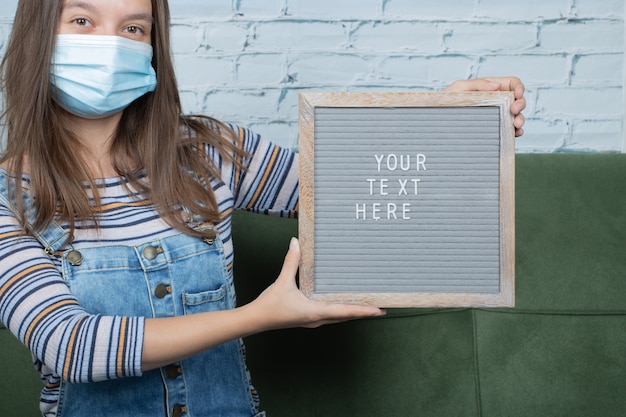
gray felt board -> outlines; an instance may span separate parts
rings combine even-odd
[[[316,107],[314,136],[315,292],[437,292],[490,293],[499,291],[500,269],[499,215],[500,111],[497,106],[469,107],[357,108],[334,108]]]

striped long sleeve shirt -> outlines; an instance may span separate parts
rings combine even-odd
[[[143,344],[144,317],[115,317],[90,315],[71,294],[63,279],[60,260],[45,254],[42,245],[34,238],[24,234],[14,214],[5,205],[0,204],[0,320],[33,354],[35,365],[41,373],[44,384],[40,406],[44,415],[56,407],[61,379],[81,383],[141,375],[141,355]],[[274,145],[248,130],[236,127],[242,146],[251,156],[242,161],[244,169],[239,169],[231,164],[222,163],[219,153],[213,147],[206,147],[205,152],[221,169],[222,178],[212,184],[223,219],[216,227],[223,242],[226,262],[232,283],[233,246],[231,236],[231,213],[235,208],[284,217],[295,217],[298,203],[297,155]],[[99,213],[99,230],[89,224],[77,227],[72,245],[76,249],[114,244],[135,245],[154,239],[164,238],[178,233],[161,219],[150,201],[135,193],[129,194],[125,189],[122,178],[100,179],[98,187],[102,203],[96,209]],[[23,186],[29,186],[27,176]]]

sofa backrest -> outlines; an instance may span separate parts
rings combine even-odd
[[[264,408],[270,417],[369,416],[471,417],[584,416],[621,417],[626,415],[626,259],[626,154],[554,154],[516,156],[516,276],[517,306],[513,309],[390,309],[386,318],[356,321],[312,330],[296,329],[269,332],[247,338],[248,362]],[[297,221],[236,212],[232,226],[236,250],[235,275],[240,305],[251,300],[273,281],[280,270],[290,237],[297,235]],[[37,416],[37,395],[41,386],[26,349],[5,329],[0,329],[0,361],[6,376],[0,379],[0,417],[24,417]]]

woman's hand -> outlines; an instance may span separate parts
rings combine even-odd
[[[511,106],[510,111],[514,116],[515,136],[522,136],[524,132],[523,127],[525,119],[521,113],[526,106],[526,101],[524,97],[524,85],[519,78],[513,77],[491,77],[487,78],[481,78],[466,80],[462,80],[456,81],[449,85],[444,91],[513,91],[515,99]]]
[[[269,330],[296,327],[316,327],[326,324],[341,322],[357,318],[374,317],[384,315],[384,310],[372,307],[328,303],[310,300],[298,289],[295,279],[300,259],[300,248],[296,238],[292,240],[279,277],[255,300],[243,306],[234,309],[171,317],[145,320],[144,341],[142,356],[142,367],[144,371],[167,365],[231,340]]]
[[[305,327],[312,328],[327,324],[341,322],[353,319],[360,318],[380,316],[385,314],[384,310],[373,307],[330,303],[310,300],[297,287],[295,278],[300,260],[300,249],[298,240],[293,237],[280,274],[274,283],[270,286],[254,301],[247,306],[258,308],[259,318],[265,317],[264,322],[268,326],[267,330],[295,327]]]

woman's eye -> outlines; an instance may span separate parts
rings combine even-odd
[[[143,31],[140,27],[136,26],[130,26],[126,28],[126,30],[127,32],[133,34],[142,34],[143,32]]]
[[[90,23],[88,19],[84,18],[77,18],[73,20],[74,23],[81,26],[86,26]]]

